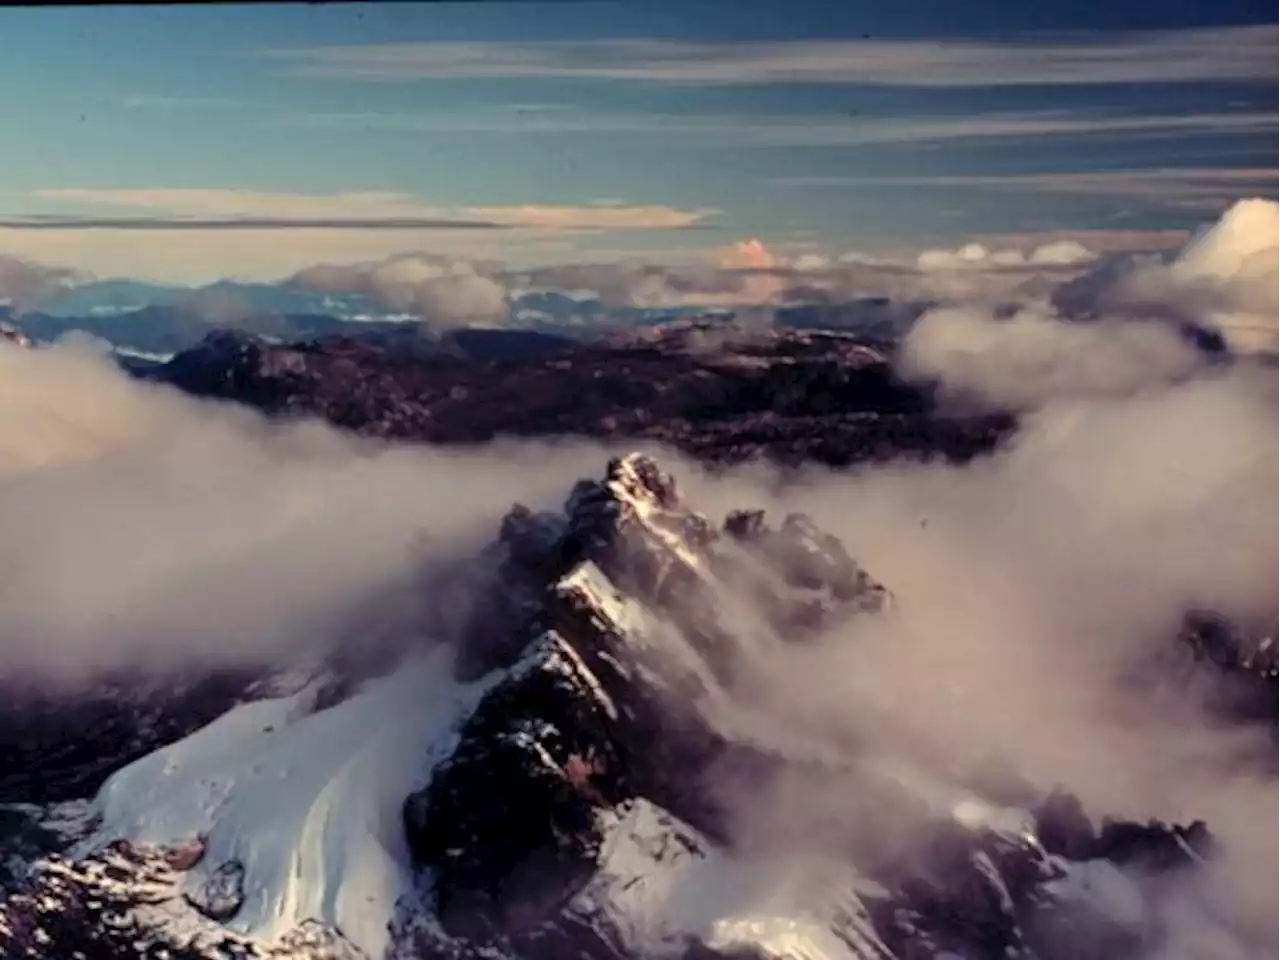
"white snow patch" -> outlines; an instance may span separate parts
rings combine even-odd
[[[968,797],[955,804],[952,810],[952,817],[970,830],[988,829],[1012,838],[1023,840],[1034,840],[1036,836],[1036,821],[1029,811],[1020,808],[995,806],[972,797]]]
[[[983,800],[968,790],[936,777],[917,765],[886,756],[870,756],[859,761],[869,772],[883,777],[908,790],[915,799],[925,804],[934,815],[948,817],[969,830],[990,830],[1015,843],[1038,844],[1035,817],[1030,811],[1020,807],[996,805]]]
[[[633,453],[621,459],[616,476],[608,481],[606,485],[612,494],[619,502],[630,506],[636,521],[642,526],[654,541],[694,570],[702,570],[704,565],[700,557],[690,549],[684,539],[678,534],[664,526],[663,519],[670,519],[672,513],[658,504],[640,476],[640,464],[646,460],[645,455]]]
[[[1148,921],[1148,911],[1145,897],[1138,887],[1113,864],[1100,858],[1073,864],[1055,856],[1055,863],[1063,869],[1064,876],[1045,885],[1045,892],[1059,901],[1085,904],[1124,928],[1139,929]]]
[[[114,345],[113,349],[116,354],[123,356],[153,361],[161,364],[173,359],[176,354],[172,352],[166,353],[162,353],[146,351],[122,345]]]
[[[744,860],[716,850],[695,830],[642,799],[612,814],[597,876],[576,897],[570,909],[593,924],[619,946],[654,958],[682,956],[690,937],[718,950],[751,945],[788,960],[878,960],[889,957],[855,891],[868,885],[847,865],[830,862],[788,860],[784,862]]]
[[[103,824],[82,852],[97,849],[115,839],[174,846],[206,835],[206,854],[195,871],[212,871],[229,860],[239,860],[245,867],[243,905],[227,928],[269,943],[309,919],[333,926],[371,957],[384,954],[389,938],[388,925],[397,899],[412,889],[400,815],[404,798],[429,778],[429,770],[455,746],[456,728],[490,684],[457,684],[451,677],[451,652],[441,646],[327,711],[303,714],[310,689],[287,698],[243,704],[183,740],[163,748],[116,772],[95,799]]]

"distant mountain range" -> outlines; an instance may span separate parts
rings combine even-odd
[[[170,286],[119,278],[94,281],[59,291],[28,306],[27,311],[57,317],[104,316],[134,312],[144,308],[181,306],[211,316],[223,313],[228,315],[285,313],[308,314],[328,314],[352,319],[362,316],[381,318],[391,314],[360,294],[331,295],[281,284],[220,281],[201,287]]]
[[[325,293],[281,283],[251,283],[223,280],[200,287],[169,286],[122,278],[95,281],[57,291],[42,299],[27,304],[25,311],[58,318],[101,317],[134,313],[145,308],[178,307],[217,320],[267,314],[327,315],[350,321],[409,320],[413,317],[386,309],[371,298],[358,293]],[[518,296],[511,306],[514,320],[556,319],[594,319],[609,312],[633,320],[658,315],[666,316],[680,311],[631,309],[609,311],[600,302],[553,291],[532,291]]]
[[[422,326],[414,316],[392,313],[361,294],[326,294],[279,284],[222,281],[199,288],[165,286],[127,279],[107,279],[59,291],[16,312],[0,306],[0,317],[37,341],[49,342],[75,330],[103,339],[122,352],[160,359],[195,346],[212,330],[232,327],[255,335],[290,342],[338,335],[379,339],[392,334],[399,340]],[[579,340],[665,323],[689,316],[717,317],[729,322],[735,313],[730,309],[608,307],[598,300],[552,291],[533,291],[519,295],[511,304],[508,327]],[[868,340],[894,340],[930,305],[923,302],[897,302],[882,298],[863,298],[843,303],[802,305],[777,309],[773,318],[779,328],[854,330]]]

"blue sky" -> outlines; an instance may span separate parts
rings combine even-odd
[[[0,11],[0,123],[7,132],[0,184],[0,251],[107,274],[124,272],[192,282],[228,275],[273,276],[317,261],[367,260],[408,248],[529,263],[636,256],[681,259],[751,236],[782,250],[875,251],[956,244],[972,237],[1031,237],[1077,233],[1103,245],[1142,245],[1144,235],[1210,220],[1234,196],[1276,194],[1276,10],[1261,2],[1049,3],[673,2],[511,3],[10,8]]]

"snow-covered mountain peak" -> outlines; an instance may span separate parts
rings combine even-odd
[[[602,477],[577,483],[560,513],[512,508],[482,555],[460,564],[471,602],[461,623],[442,617],[434,645],[415,644],[386,675],[255,685],[253,696],[206,725],[115,772],[95,795],[86,838],[33,865],[26,889],[0,902],[0,954],[198,960],[227,956],[407,960],[739,960],[847,960],[1128,957],[1163,936],[1142,876],[1195,868],[1207,849],[1203,829],[1120,823],[1096,833],[1081,809],[1059,795],[1017,809],[902,757],[896,767],[792,724],[764,698],[769,671],[801,643],[857,642],[859,618],[893,615],[891,596],[832,538],[799,514],[774,527],[760,510],[734,510],[718,525],[688,504],[671,476],[649,457],[635,454],[610,461]],[[785,780],[801,804],[781,811],[774,835],[796,840],[762,845],[740,834],[737,804]],[[848,812],[815,832],[803,798],[848,796]],[[904,848],[862,821],[881,817],[911,837]]]

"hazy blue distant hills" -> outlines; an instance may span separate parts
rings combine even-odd
[[[412,341],[422,336],[422,325],[409,316],[393,314],[360,294],[327,294],[276,283],[249,283],[227,280],[196,288],[164,285],[129,279],[110,279],[91,282],[51,294],[8,319],[34,340],[49,342],[75,329],[105,340],[120,350],[163,357],[195,346],[213,329],[233,328],[259,336],[288,342],[340,335],[379,339],[393,337],[401,348],[419,349]],[[650,327],[693,316],[733,318],[731,309],[690,306],[653,308],[607,306],[597,298],[548,289],[522,293],[511,302],[507,329],[545,332],[555,337],[575,339],[592,338],[641,327]],[[866,339],[884,342],[895,340],[930,305],[922,302],[900,302],[882,298],[862,298],[847,302],[806,304],[779,308],[769,316],[777,326],[791,329],[856,331]],[[429,336],[424,348],[435,351]]]
[[[388,312],[360,294],[333,295],[272,283],[248,283],[226,280],[200,287],[168,286],[127,279],[109,279],[90,282],[60,291],[27,306],[28,311],[59,317],[99,316],[136,311],[148,307],[168,307],[181,305],[212,316],[282,313],[327,314],[349,318],[390,316]]]
[[[52,341],[71,331],[81,331],[105,340],[116,347],[149,354],[167,355],[189,348],[200,341],[212,330],[222,326],[233,326],[258,335],[287,340],[309,339],[340,334],[356,327],[363,329],[371,325],[349,321],[324,313],[302,314],[259,314],[228,318],[223,322],[179,305],[149,305],[142,308],[119,312],[82,315],[54,315],[42,312],[26,312],[11,319],[13,324],[37,341]]]

